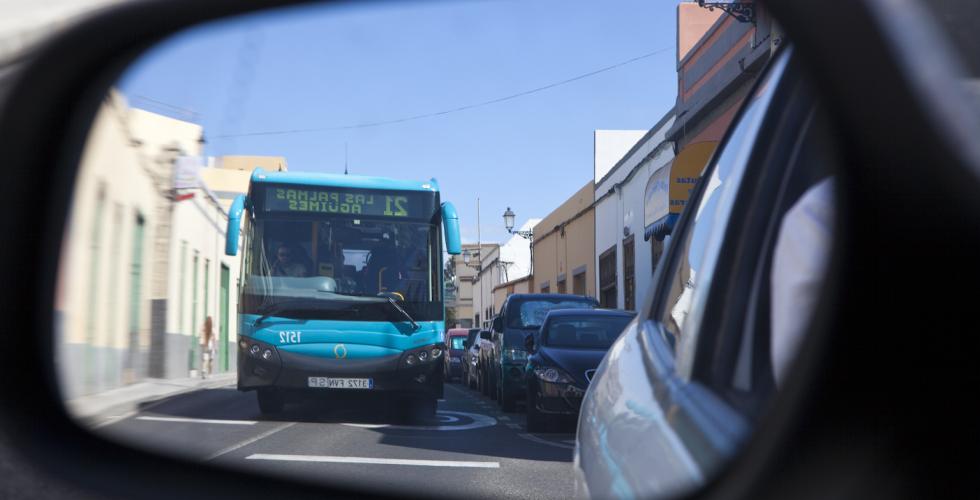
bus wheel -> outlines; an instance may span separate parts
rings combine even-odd
[[[436,412],[437,402],[436,398],[429,396],[419,396],[415,397],[402,398],[400,402],[401,409],[400,414],[400,418],[408,424],[421,423],[429,423],[434,419]]]
[[[285,399],[282,393],[274,389],[260,389],[256,391],[259,408],[262,414],[272,414],[281,412],[284,408],[285,403]]]

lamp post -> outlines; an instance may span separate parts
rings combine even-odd
[[[508,233],[517,235],[529,240],[530,252],[530,258],[529,275],[533,276],[533,230],[520,230],[514,231],[515,213],[508,206],[503,215],[505,227]]]

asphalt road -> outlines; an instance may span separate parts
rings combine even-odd
[[[138,413],[127,415],[102,415],[96,431],[136,446],[201,461],[206,461],[361,488],[375,488],[415,495],[479,498],[570,498],[573,494],[572,470],[573,428],[568,425],[558,428],[562,433],[528,434],[523,413],[502,413],[496,403],[459,384],[446,384],[444,400],[439,401],[436,420],[405,419],[391,406],[395,403],[378,398],[333,400],[321,399],[288,405],[284,412],[270,418],[259,413],[254,393],[240,393],[232,386],[198,390],[142,405]]]

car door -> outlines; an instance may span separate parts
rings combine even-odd
[[[786,203],[787,175],[799,161],[815,122],[814,103],[791,59],[791,48],[780,52],[754,90],[704,173],[668,245],[666,255],[656,271],[652,299],[606,355],[581,406],[575,460],[580,488],[593,497],[644,497],[674,494],[702,483],[735,452],[748,435],[753,419],[773,390],[766,335],[753,335],[765,327],[762,294],[766,293],[767,245],[771,245],[774,222]],[[806,149],[827,170],[833,161]],[[827,145],[819,142],[816,147],[827,151]]]

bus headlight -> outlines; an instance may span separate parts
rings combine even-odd
[[[249,353],[254,356],[258,356],[258,355],[260,351],[261,350],[259,346],[255,344],[253,344],[249,349]]]
[[[271,350],[269,349],[265,349],[262,354],[262,358],[265,360],[269,360],[271,359],[273,354]]]
[[[442,354],[442,350],[440,348],[436,347],[431,350],[431,355],[433,359],[438,358]]]

